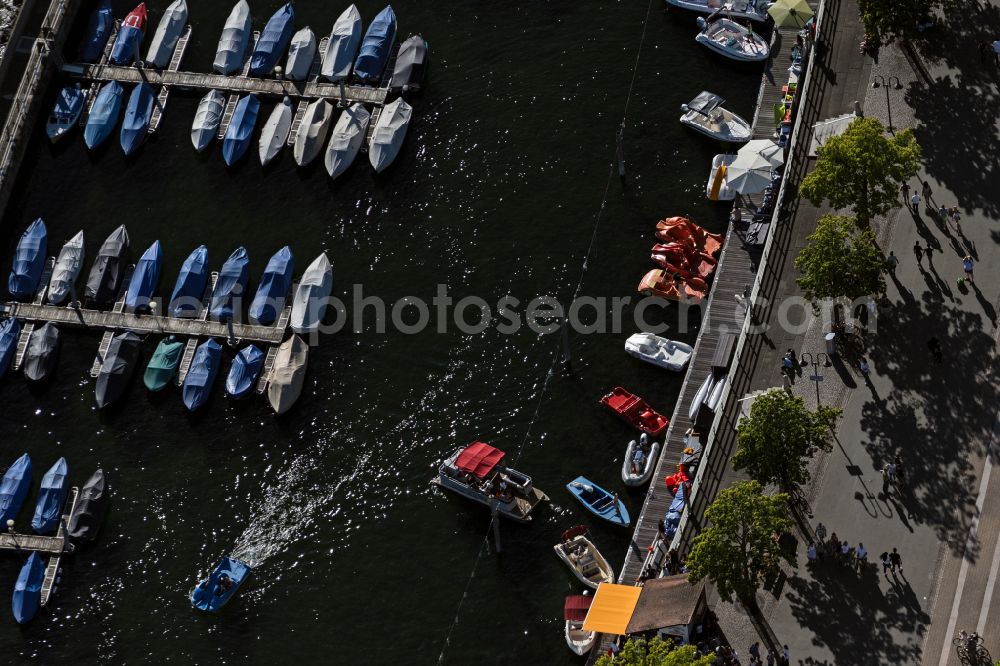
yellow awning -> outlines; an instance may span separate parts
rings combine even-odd
[[[583,625],[583,630],[618,635],[624,635],[631,619],[640,595],[642,588],[634,586],[600,583]]]

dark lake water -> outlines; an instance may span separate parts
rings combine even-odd
[[[624,338],[637,330],[627,305],[623,332],[571,336],[572,366],[553,365],[562,345],[560,334],[445,331],[377,333],[371,319],[322,338],[311,351],[306,389],[292,412],[277,419],[262,398],[230,402],[220,380],[206,409],[189,415],[176,390],[152,397],[136,380],[120,409],[98,414],[89,373],[100,335],[66,330],[56,381],[44,391],[30,390],[18,373],[0,381],[0,466],[27,451],[34,459],[36,483],[58,456],[66,456],[75,485],[103,466],[113,487],[113,505],[98,542],[68,559],[53,605],[28,627],[0,621],[0,652],[38,663],[438,663],[575,663],[562,638],[562,598],[580,588],[551,551],[562,529],[588,520],[563,487],[579,473],[622,493],[635,514],[643,495],[623,492],[619,469],[630,431],[597,403],[616,384],[632,389],[669,416],[683,377],[640,364],[623,353]],[[646,11],[646,2],[395,2],[401,37],[420,31],[430,42],[432,65],[402,152],[393,168],[377,178],[364,160],[331,184],[320,161],[299,170],[287,151],[266,171],[258,166],[255,145],[242,164],[227,170],[218,143],[201,156],[190,147],[189,130],[199,94],[174,92],[159,132],[134,158],[125,160],[114,136],[104,149],[89,155],[78,133],[52,148],[40,123],[14,202],[4,218],[0,270],[6,271],[19,233],[36,216],[47,220],[51,250],[83,228],[90,258],[114,226],[127,224],[135,258],[156,238],[166,252],[161,292],[170,289],[182,259],[198,244],[207,245],[214,269],[240,244],[249,250],[253,289],[270,254],[288,243],[300,272],[322,249],[334,264],[335,294],[346,299],[357,286],[392,303],[409,294],[429,301],[443,284],[455,300],[476,295],[491,304],[509,294],[524,304],[539,295],[570,299],[582,275],[581,296],[630,296],[648,268],[655,221],[685,212],[714,230],[722,229],[727,211],[704,200],[704,184],[716,146],[678,124],[679,106],[704,88],[727,96],[731,110],[751,118],[760,72],[723,62],[694,43],[695,15],[653,3],[628,112],[624,143],[629,175],[625,185],[609,175]],[[429,480],[442,457],[476,438],[505,449],[552,499],[527,527],[503,522],[501,556],[485,545],[490,516],[484,508],[432,489]],[[193,584],[228,552],[253,562],[253,577],[223,613],[208,617],[193,611],[186,597]],[[208,72],[230,2],[189,2],[194,33],[183,68]],[[296,4],[296,24],[327,33],[343,6],[304,0]],[[631,534],[596,525],[593,538],[617,569]],[[22,560],[7,553],[0,560],[0,589],[11,590]],[[252,5],[257,30],[281,3],[256,1]],[[357,2],[367,24],[382,4]],[[153,27],[166,3],[149,5]],[[676,318],[670,310],[649,315],[650,320]],[[606,203],[585,263],[606,188]],[[158,340],[144,341],[145,361]],[[672,337],[693,342],[694,329]],[[116,0],[116,16],[132,7]],[[28,530],[28,507],[17,524]]]

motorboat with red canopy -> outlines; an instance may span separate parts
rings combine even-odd
[[[582,656],[588,653],[593,647],[596,641],[596,633],[592,631],[583,631],[583,625],[594,598],[587,595],[570,595],[566,597],[564,605],[565,637],[568,645],[575,654]]]

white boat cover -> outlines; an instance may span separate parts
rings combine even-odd
[[[321,153],[332,123],[334,108],[330,102],[323,98],[312,103],[308,106],[300,124],[295,139],[293,152],[296,163],[300,166],[308,164]]]
[[[266,165],[278,155],[286,143],[294,116],[294,108],[290,98],[286,96],[274,109],[263,127],[259,145],[259,153],[261,164]]]
[[[327,171],[331,178],[335,178],[342,174],[352,163],[356,157],[364,141],[365,135],[371,116],[370,112],[361,103],[357,103],[342,112],[332,131],[330,140],[325,155],[325,164]]]
[[[176,0],[167,7],[157,27],[149,47],[146,58],[146,63],[156,68],[161,69],[168,66],[178,41],[186,26],[188,17],[188,8],[185,0]]]
[[[412,114],[412,107],[401,98],[384,107],[374,129],[369,150],[370,161],[376,172],[380,172],[389,166],[397,156],[406,134]]]
[[[83,230],[74,235],[62,248],[55,263],[49,285],[48,294],[48,301],[55,305],[61,304],[70,293],[71,287],[76,281],[81,271],[85,256]]]
[[[218,90],[211,90],[199,102],[192,126],[191,135],[192,143],[196,150],[200,152],[205,149],[216,135],[224,112],[226,100],[222,92]]]
[[[290,320],[291,327],[296,333],[303,334],[316,331],[325,313],[328,298],[332,290],[333,283],[332,268],[326,253],[321,253],[305,271],[293,298]]]
[[[268,401],[277,414],[282,414],[288,411],[300,396],[305,377],[308,358],[308,346],[298,335],[294,335],[279,346],[274,362],[268,385]]]
[[[362,22],[360,13],[353,3],[338,18],[334,25],[325,52],[321,72],[322,77],[331,81],[336,82],[347,78],[350,74],[352,65],[362,37]]]
[[[649,333],[644,332],[631,335],[625,343],[625,351],[635,357],[655,365],[674,371],[680,371],[686,366],[693,352],[692,346],[674,341]]]
[[[245,60],[250,37],[251,21],[250,8],[246,0],[239,0],[231,12],[225,24],[218,44],[217,51],[213,66],[215,70],[223,74],[231,74],[239,70]]]
[[[314,32],[307,26],[298,31],[294,34],[290,43],[285,73],[286,78],[290,80],[306,80],[314,60],[317,48],[317,41]]]

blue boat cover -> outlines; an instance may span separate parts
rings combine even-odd
[[[0,380],[11,366],[18,343],[21,329],[20,323],[15,319],[11,318],[0,321]]]
[[[265,358],[265,353],[255,345],[250,344],[239,352],[234,359],[226,381],[226,391],[231,397],[240,398],[248,394],[255,385],[262,369]]]
[[[260,108],[260,101],[253,93],[239,100],[236,106],[224,138],[223,147],[223,154],[225,163],[230,166],[240,159],[246,152],[250,144]]]
[[[0,524],[6,525],[7,520],[16,518],[25,499],[31,484],[32,466],[30,458],[26,452],[8,469],[0,483]]]
[[[43,271],[47,248],[47,230],[42,218],[38,218],[26,229],[18,243],[13,264],[8,283],[8,290],[15,299],[23,299],[33,297],[38,287]]]
[[[60,458],[46,473],[43,477],[37,502],[32,522],[32,529],[39,534],[47,534],[55,530],[58,525],[68,489],[67,484],[68,466],[65,458]]]
[[[356,75],[363,81],[371,81],[376,82],[380,79],[388,60],[396,36],[396,18],[391,5],[387,5],[376,17],[370,25],[366,33],[356,60],[354,70]]]
[[[194,316],[200,311],[203,297],[205,293],[209,277],[207,248],[201,244],[183,263],[169,301],[169,315],[175,317]]]
[[[207,402],[217,375],[221,361],[222,346],[211,338],[197,347],[189,370],[183,383],[182,394],[184,404],[191,411],[195,411]]]
[[[128,25],[122,25],[117,33],[115,42],[113,46],[110,59],[111,63],[118,65],[129,65],[138,57],[140,45],[144,35],[143,31],[136,27]]]
[[[672,538],[678,528],[681,517],[685,504],[685,496],[684,483],[679,484],[673,500],[670,505],[664,521],[665,525],[665,534],[667,538]]]
[[[160,242],[157,240],[145,251],[138,262],[134,271],[126,293],[125,306],[128,311],[143,311],[149,309],[149,304],[159,282],[162,262],[162,254]]]
[[[121,102],[124,91],[121,85],[116,81],[110,81],[102,87],[87,118],[87,122],[84,132],[84,139],[88,148],[92,150],[105,141],[112,131],[117,123],[121,108]]]
[[[128,102],[120,134],[120,142],[122,149],[127,156],[133,154],[143,142],[147,135],[156,97],[154,89],[149,84],[142,82],[133,89]]]
[[[210,316],[219,321],[226,321],[234,317],[234,310],[241,309],[242,297],[247,289],[249,260],[245,248],[241,246],[231,254],[220,270],[218,280],[214,289],[210,305]]]
[[[249,311],[250,321],[262,325],[271,325],[276,321],[280,312],[284,307],[286,298],[291,287],[294,267],[294,261],[292,253],[289,247],[285,246],[270,259],[266,267],[259,286]]]
[[[92,13],[89,18],[85,39],[80,50],[80,60],[85,63],[94,63],[99,59],[107,43],[114,22],[111,0],[99,0],[97,8]]]
[[[268,21],[256,45],[252,55],[250,70],[250,74],[256,76],[265,76],[270,75],[287,50],[294,31],[294,10],[290,2],[279,9]]]
[[[198,584],[191,593],[191,603],[195,608],[209,612],[218,612],[235,594],[242,583],[250,573],[251,569],[249,565],[235,558],[224,557],[209,577]],[[225,576],[232,582],[228,587],[220,586],[220,579]]]
[[[20,572],[15,585],[12,600],[12,611],[16,621],[20,624],[27,623],[36,616],[40,605],[41,590],[45,571],[45,566],[42,560],[36,552],[32,552]]]

